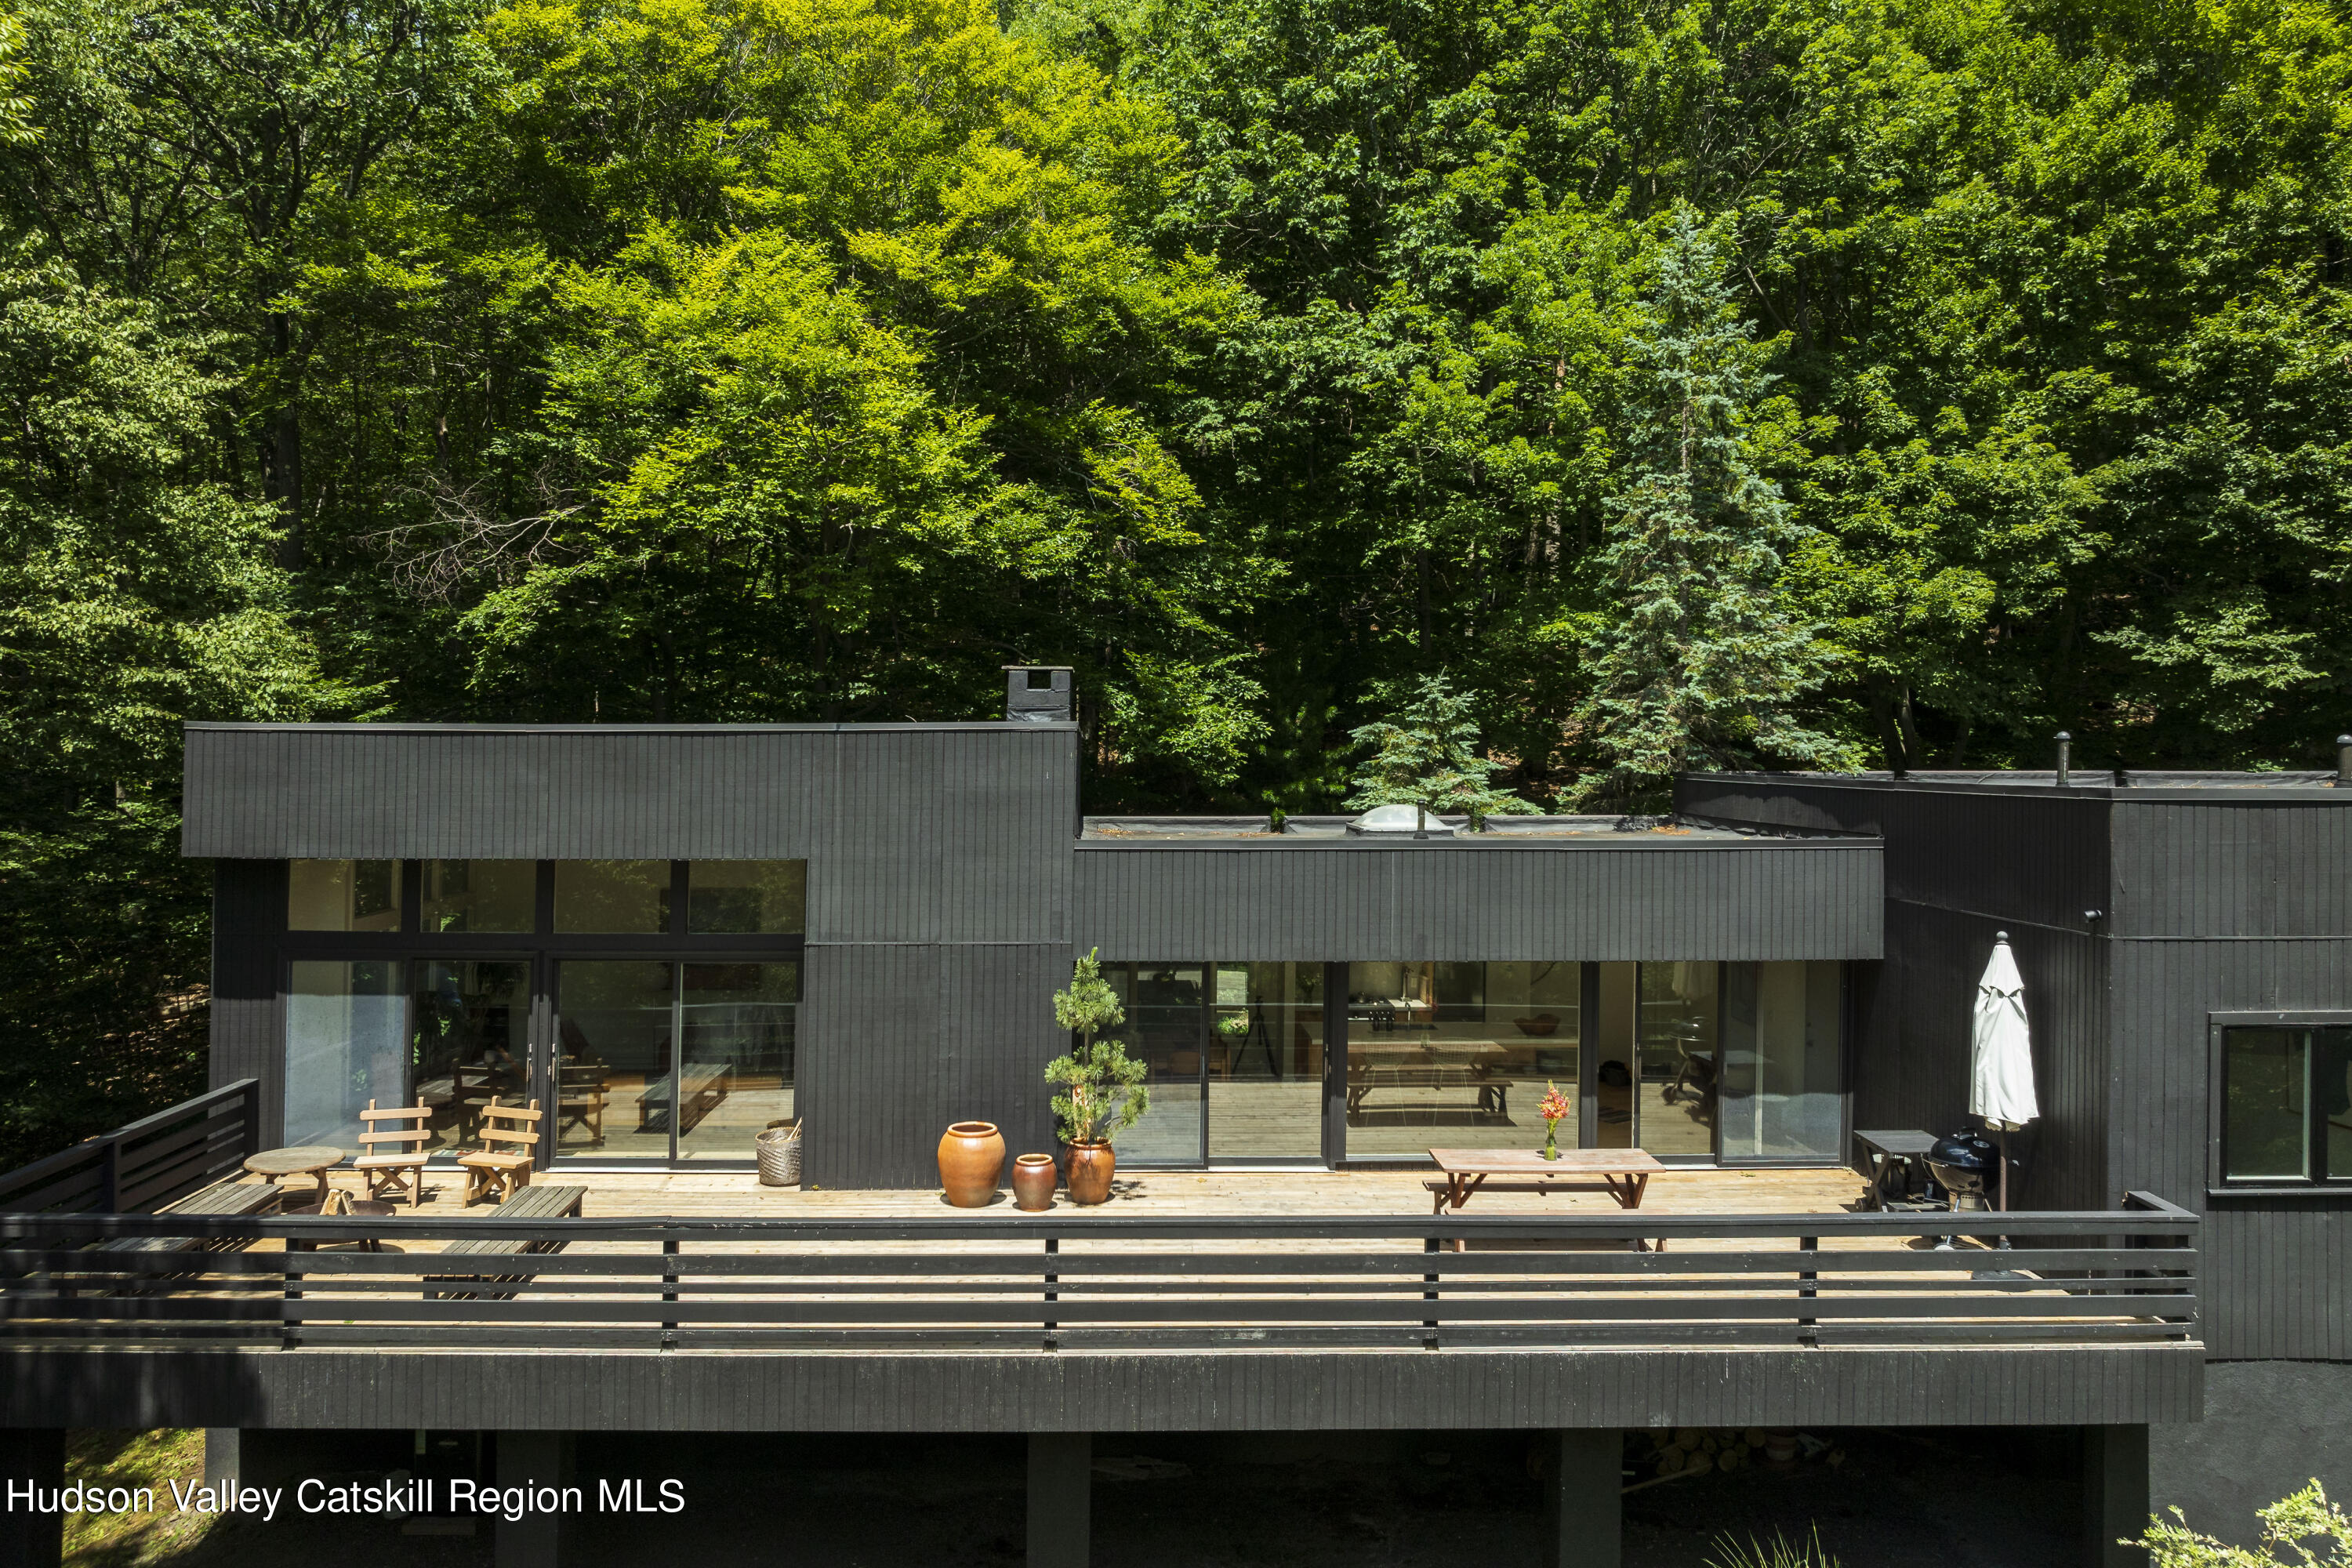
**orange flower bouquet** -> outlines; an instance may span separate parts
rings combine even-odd
[[[1538,1107],[1538,1113],[1546,1123],[1546,1139],[1541,1152],[1544,1159],[1556,1160],[1559,1156],[1556,1142],[1556,1129],[1558,1121],[1567,1117],[1570,1110],[1570,1105],[1554,1083],[1548,1082],[1548,1091]]]

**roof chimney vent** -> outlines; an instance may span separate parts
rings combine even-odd
[[[1071,722],[1075,715],[1072,666],[1004,666],[1007,674],[1006,721],[1010,722]]]

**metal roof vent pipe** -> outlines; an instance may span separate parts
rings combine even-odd
[[[1003,667],[1007,674],[1006,722],[1065,723],[1075,721],[1073,667],[1016,665]]]
[[[2055,739],[2057,745],[2055,782],[2058,787],[2068,787],[2070,780],[2071,734],[2067,731],[2062,731],[2056,733]]]

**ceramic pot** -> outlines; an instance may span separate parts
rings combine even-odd
[[[1040,1153],[1026,1153],[1015,1159],[1012,1180],[1015,1206],[1025,1212],[1041,1212],[1051,1208],[1058,1176],[1052,1156]]]
[[[961,1207],[983,1207],[994,1199],[1004,1165],[1006,1146],[995,1124],[983,1121],[964,1121],[952,1124],[940,1141],[938,1154],[941,1186],[950,1205]]]
[[[1107,1142],[1076,1143],[1069,1147],[1067,1184],[1071,1204],[1081,1205],[1101,1205],[1108,1200],[1115,1169],[1115,1158],[1111,1145]]]

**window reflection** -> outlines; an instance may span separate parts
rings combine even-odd
[[[1637,1040],[1640,1065],[1639,1146],[1658,1156],[1711,1155],[1714,1152],[1714,1126],[1720,1089],[1717,1046],[1717,962],[1643,963],[1638,966]]]
[[[596,1152],[619,1157],[667,1157],[670,1143],[669,1073],[673,1052],[675,964],[658,962],[564,960],[558,967],[557,1117],[554,1145],[558,1153]]]
[[[529,932],[534,930],[536,916],[537,862],[530,860],[426,860],[421,864],[420,930],[428,933]]]
[[[1117,1138],[1120,1159],[1130,1163],[1198,1163],[1202,1158],[1202,1054],[1208,1045],[1207,965],[1193,963],[1107,963],[1104,975],[1120,999],[1127,1016],[1125,1026],[1110,1034],[1124,1040],[1130,1056],[1146,1063],[1151,1103],[1144,1117]]]
[[[793,1118],[794,1029],[799,967],[792,963],[687,964],[683,966],[681,1003],[682,1047],[675,1092],[679,1152],[682,1157],[746,1159],[755,1156],[754,1137],[772,1122]]]
[[[287,1145],[330,1144],[355,1153],[361,1127],[358,1113],[373,1099],[385,1110],[405,1103],[407,1061],[403,1040],[404,997],[397,960],[298,961],[291,963],[286,1010],[284,1128]]]
[[[1538,1148],[1545,1131],[1537,1109],[1549,1087],[1575,1105],[1580,1038],[1581,964],[1572,962],[1497,963],[1402,962],[1356,963],[1349,966],[1348,1047],[1345,1099],[1349,1155],[1424,1154],[1432,1148]],[[1559,1131],[1571,1147],[1579,1132],[1573,1114]]]
[[[446,1152],[477,1142],[484,1111],[495,1096],[509,1106],[531,1099],[527,1043],[530,1004],[529,965],[520,962],[431,961],[416,963],[412,994],[411,1094],[403,1102],[425,1108],[428,1151]]]
[[[555,931],[569,933],[640,934],[667,932],[670,915],[671,862],[665,860],[560,860],[555,862]]]
[[[1725,964],[1722,1016],[1721,1153],[1725,1159],[1835,1159],[1842,1152],[1842,965],[1832,962],[1777,962]]]
[[[295,860],[289,861],[288,928],[292,931],[398,932],[401,923],[399,862],[395,860]]]
[[[806,861],[695,861],[688,868],[688,930],[690,933],[799,934],[804,930]]]
[[[1323,1052],[1323,976],[1320,963],[1262,963],[1215,964],[1206,1067],[1209,1153],[1218,1159],[1315,1158],[1321,1154]]]

